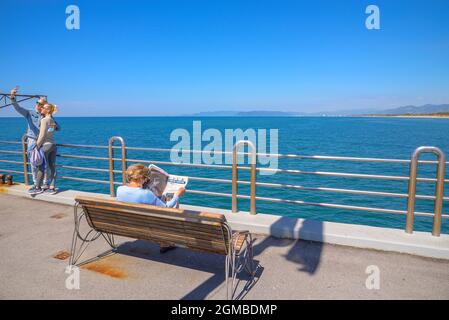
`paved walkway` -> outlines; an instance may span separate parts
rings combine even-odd
[[[121,245],[118,253],[83,267],[80,272],[80,290],[69,290],[65,288],[67,260],[60,260],[53,257],[60,251],[69,251],[73,228],[72,207],[8,195],[0,194],[0,299],[221,299],[225,298],[224,275],[224,258],[218,255],[195,253],[180,247],[161,256],[157,246],[147,242],[123,238],[117,240]],[[396,253],[391,253],[296,240],[284,240],[256,235],[255,258],[260,264],[255,285],[244,295],[243,299],[449,299],[449,261],[431,259]],[[365,283],[367,278],[366,269],[373,264],[380,269],[380,290],[367,290]],[[107,244],[98,239],[86,254],[99,253],[107,249]],[[243,278],[236,293],[241,293],[245,283]]]

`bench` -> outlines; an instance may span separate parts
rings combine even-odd
[[[69,262],[70,266],[78,266],[88,263],[112,253],[117,247],[113,235],[149,241],[162,245],[172,245],[202,252],[219,254],[225,256],[225,278],[227,297],[232,299],[235,288],[235,280],[238,273],[245,269],[253,280],[254,274],[252,240],[251,234],[247,231],[233,231],[228,224],[224,215],[220,214],[171,208],[166,208],[143,204],[128,203],[101,198],[78,196],[75,200],[74,212],[75,226],[72,241],[71,257]],[[78,262],[88,245],[102,236],[110,246],[111,249],[95,257],[82,262]],[[81,227],[82,221],[87,221],[88,229],[83,231]],[[228,285],[232,278],[232,284],[231,289]]]

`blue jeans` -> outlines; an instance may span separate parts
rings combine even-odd
[[[33,183],[36,187],[36,185],[38,181],[38,173],[40,172],[44,173],[44,164],[43,164],[40,166],[34,166],[30,164],[32,176]],[[30,154],[32,150],[36,147],[36,139],[35,139],[28,137],[27,140],[27,151],[28,159],[30,159]]]
[[[36,187],[40,188],[43,180],[43,185],[47,187],[55,187],[56,169],[56,155],[57,149],[55,144],[48,143],[44,143],[41,149],[43,151],[45,160],[44,170],[43,175],[40,169],[38,172],[37,177]]]

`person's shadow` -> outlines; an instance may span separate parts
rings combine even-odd
[[[250,290],[255,286],[262,275],[264,268],[259,262],[256,257],[261,255],[264,251],[270,247],[285,247],[290,246],[289,250],[284,256],[286,260],[298,264],[298,271],[307,273],[312,276],[317,272],[321,259],[323,243],[323,221],[304,219],[296,235],[293,229],[292,218],[280,217],[270,228],[270,234],[285,237],[268,236],[254,246],[255,265],[257,265],[255,280],[250,286],[246,286],[236,295],[236,299],[243,299]],[[222,272],[218,272],[199,286],[187,294],[181,299],[204,299],[210,293],[222,284],[224,280],[224,276]],[[240,282],[247,280],[247,277],[243,271],[239,278]],[[298,235],[301,240],[293,240],[293,238],[298,238]]]
[[[308,220],[304,220],[299,232],[300,236],[310,240],[296,240],[294,244],[290,249],[285,257],[289,261],[299,264],[299,271],[306,272],[313,276],[317,270],[320,263],[323,244],[323,221]]]
[[[268,237],[254,247],[254,255],[257,256],[270,247],[284,247],[291,246],[286,255],[284,255],[287,261],[293,262],[299,265],[299,271],[306,272],[312,275],[317,271],[320,263],[323,243],[323,221],[303,219],[297,235],[293,229],[291,218],[282,217],[271,226],[270,233],[275,237]],[[293,240],[292,238],[300,236],[301,240]]]

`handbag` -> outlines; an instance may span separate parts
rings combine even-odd
[[[36,147],[33,148],[30,153],[30,162],[33,167],[37,167],[42,165],[44,162],[44,156],[42,150],[36,146]]]

